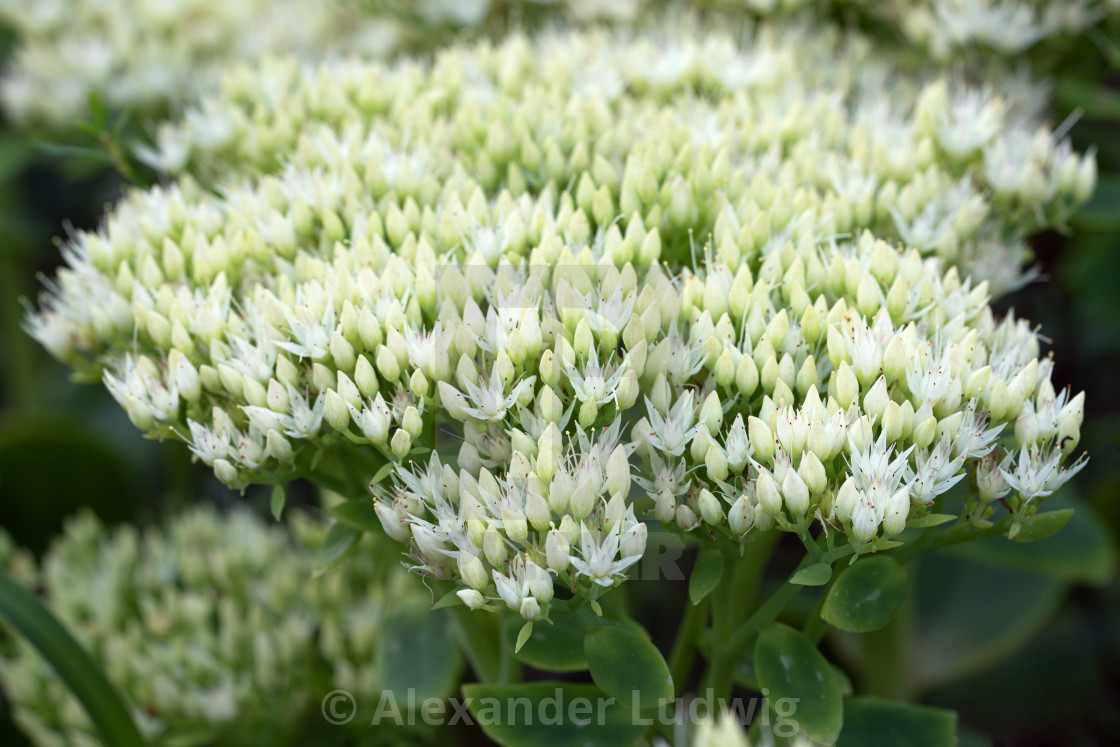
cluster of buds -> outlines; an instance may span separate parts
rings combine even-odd
[[[946,60],[978,48],[1004,56],[1017,55],[1048,39],[1070,37],[1092,27],[1120,7],[1114,0],[1082,0],[1056,3],[1043,0],[893,0],[889,2],[865,2],[860,4],[869,14],[896,27],[906,40],[927,50],[934,59]]]
[[[967,274],[977,257],[1001,257],[1027,220],[1062,215],[1090,193],[1095,168],[1001,99],[942,80],[920,84],[892,72],[857,39],[782,27],[760,30],[745,50],[712,32],[699,43],[666,32],[661,46],[611,33],[573,33],[451,49],[428,66],[338,62],[310,68],[279,61],[229,76],[222,93],[163,130],[162,163],[192,170],[165,187],[131,193],[97,233],[80,233],[65,248],[67,264],[26,326],[54,355],[104,380],[137,426],[154,437],[180,438],[231,487],[305,477],[348,491],[394,464],[392,481],[374,487],[385,532],[407,544],[416,571],[462,582],[463,602],[547,619],[554,580],[592,598],[620,581],[644,550],[648,521],[737,540],[772,527],[805,534],[815,521],[862,552],[882,548],[972,469],[984,487],[965,509],[982,521],[996,502],[1026,514],[1078,469],[1061,466],[1077,444],[1084,399],[1055,392],[1034,331],[1023,321],[993,317],[989,281]],[[1015,163],[1029,175],[1015,182],[1002,155],[1026,146],[1032,149]],[[196,128],[205,120],[229,139],[202,141]]]
[[[403,34],[395,20],[362,11],[356,4],[334,1],[276,0],[187,0],[179,3],[160,0],[113,0],[73,3],[63,0],[7,0],[0,4],[0,17],[16,36],[16,50],[0,85],[0,99],[8,119],[18,125],[63,130],[89,118],[91,97],[98,97],[109,109],[147,116],[164,114],[194,92],[215,88],[222,70],[237,62],[254,60],[266,54],[286,53],[318,58],[329,50],[344,50],[379,56],[394,51]]]
[[[210,509],[196,509],[177,517],[166,530],[107,529],[88,513],[71,520],[40,563],[0,538],[0,562],[25,586],[41,589],[51,609],[103,667],[108,677],[126,698],[137,724],[148,738],[161,741],[194,738],[200,743],[243,744],[265,731],[277,739],[283,733],[300,734],[298,720],[308,707],[318,708],[318,683],[329,682],[377,702],[373,649],[387,613],[415,600],[424,608],[427,596],[412,585],[392,589],[371,563],[360,561],[309,583],[315,564],[312,544],[323,542],[320,529],[304,524],[299,542],[279,526],[269,526],[246,511],[222,515]],[[93,723],[67,687],[30,645],[17,635],[3,659],[3,684],[16,722],[36,744],[99,744]]]
[[[686,14],[713,13],[737,21],[745,14],[770,15],[805,6],[805,0],[752,0],[744,5],[723,1],[696,3],[667,0],[364,0],[359,3],[342,0],[242,0],[229,4],[214,0],[107,0],[74,4],[64,0],[5,0],[0,3],[0,18],[16,37],[16,51],[0,83],[0,102],[8,119],[19,126],[50,130],[59,135],[90,116],[91,97],[98,99],[113,112],[128,112],[148,122],[161,119],[197,94],[217,88],[222,71],[239,62],[252,62],[273,54],[298,55],[307,60],[345,53],[383,59],[407,52],[428,52],[466,28],[474,37],[561,23],[639,25],[666,13]]]
[[[694,32],[650,31],[659,44],[618,34],[554,35],[531,42],[515,36],[502,45],[455,48],[438,55],[431,67],[353,63],[311,67],[275,61],[230,72],[220,94],[204,99],[183,118],[160,126],[147,161],[170,176],[192,174],[208,184],[278,172],[289,165],[305,170],[325,169],[374,192],[380,208],[388,195],[403,214],[411,197],[417,211],[438,200],[451,181],[471,180],[492,197],[500,191],[539,193],[547,183],[571,192],[577,208],[595,225],[635,214],[673,240],[666,260],[687,264],[689,236],[756,242],[777,241],[792,216],[814,209],[824,234],[868,231],[941,258],[1001,294],[1032,279],[1024,237],[1041,226],[1060,224],[1096,187],[1096,163],[1092,155],[1080,156],[1038,117],[1043,91],[1019,84],[1001,95],[948,78],[930,80],[907,73],[856,35],[789,25],[760,25],[745,46],[700,25]],[[736,214],[719,224],[720,206],[735,204]],[[415,222],[384,214],[401,231]],[[486,128],[493,121],[510,122],[508,132]]]

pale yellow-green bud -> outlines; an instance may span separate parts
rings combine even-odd
[[[823,493],[827,483],[827,476],[826,471],[822,463],[813,451],[806,451],[802,457],[801,462],[798,468],[798,473],[813,496],[818,496]]]
[[[488,588],[490,580],[484,565],[478,556],[466,551],[459,551],[457,563],[460,576],[467,585],[476,591],[483,592]]]
[[[630,467],[626,454],[624,446],[620,444],[614,450],[607,461],[606,470],[606,476],[607,492],[611,494],[620,493],[625,497],[630,493],[631,476]]]
[[[805,482],[796,470],[791,469],[786,472],[782,485],[782,492],[786,504],[792,515],[796,517],[805,515],[808,509],[809,497],[809,490]]]
[[[729,472],[728,460],[722,449],[715,443],[711,443],[708,447],[704,459],[708,477],[712,480],[721,482],[727,479]]]
[[[539,368],[539,372],[543,383],[550,387],[554,387],[559,383],[561,372],[560,367],[557,363],[555,356],[552,350],[545,350],[541,357]]]
[[[782,496],[775,481],[768,472],[760,472],[756,485],[756,496],[763,511],[771,517],[776,517],[782,510]]]
[[[702,489],[699,496],[698,502],[701,516],[705,523],[714,526],[718,526],[722,524],[724,520],[723,512],[718,499],[712,493],[706,489]]]
[[[840,363],[836,372],[836,390],[832,393],[843,408],[848,408],[859,393],[859,383],[853,371],[848,365],[846,361]]]
[[[415,406],[408,406],[405,410],[402,420],[402,428],[409,433],[413,440],[420,437],[423,427],[423,423],[420,414]]]
[[[330,390],[326,392],[323,411],[324,417],[331,426],[337,430],[342,431],[348,431],[350,420],[350,416],[348,408],[342,397],[334,390]]]
[[[932,443],[937,430],[937,419],[931,416],[916,425],[911,436],[911,441],[919,448],[926,448]]]
[[[391,382],[395,382],[398,378],[400,373],[400,367],[397,359],[386,345],[380,345],[377,350],[376,359],[377,368],[383,378]]]
[[[727,517],[730,528],[741,537],[750,530],[754,522],[754,509],[749,500],[746,494],[742,494],[731,507]]]
[[[757,459],[763,462],[768,462],[773,458],[775,445],[774,437],[767,425],[757,417],[749,416],[747,421],[748,435]]]
[[[390,442],[390,447],[393,454],[399,459],[403,459],[411,449],[412,443],[412,438],[408,431],[402,429],[397,430],[394,434]]]
[[[713,390],[705,400],[698,416],[698,422],[702,423],[706,426],[709,433],[718,433],[722,425],[723,419],[723,411],[718,394]]]

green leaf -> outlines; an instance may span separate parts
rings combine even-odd
[[[908,653],[907,674],[912,688],[925,690],[967,677],[986,669],[1015,651],[1034,636],[1051,618],[1065,596],[1067,585],[1056,577],[994,567],[967,560],[952,548],[916,558],[910,566],[914,581],[913,621],[906,647]],[[1037,551],[1062,536],[1064,532],[1049,540],[1031,546],[1009,542],[1003,537],[991,538],[1012,549]],[[987,540],[959,546],[983,544]]]
[[[907,526],[911,528],[924,528],[936,526],[953,520],[958,517],[950,514],[929,514],[907,522]]]
[[[408,697],[411,689],[416,703],[428,698],[443,698],[454,689],[461,667],[461,658],[451,617],[445,613],[436,613],[425,607],[410,606],[399,610],[387,620],[378,640],[378,649],[376,653],[377,680],[383,689],[394,693],[398,700]]]
[[[652,707],[674,697],[675,690],[667,664],[659,651],[648,638],[634,631],[611,625],[605,625],[587,633],[584,642],[584,649],[593,681],[605,692],[625,704],[635,703],[639,707]]]
[[[656,719],[653,715],[645,719],[619,702],[610,702],[609,696],[593,685],[558,682],[539,682],[528,684],[491,686],[478,684],[465,685],[462,690],[465,698],[469,699],[469,711],[488,737],[502,747],[611,747],[633,744]]]
[[[443,595],[439,600],[435,601],[431,608],[433,610],[437,610],[463,604],[462,600],[454,590]]]
[[[900,744],[909,747],[944,747],[956,744],[957,732],[957,717],[955,712],[944,709],[883,700],[872,697],[853,697],[844,702],[844,725],[836,747],[893,747]]]
[[[722,577],[724,569],[724,556],[717,548],[707,548],[699,553],[689,581],[689,594],[692,604],[696,605],[714,590]]]
[[[362,535],[359,530],[340,522],[334,522],[328,529],[324,544],[320,550],[315,572],[316,577],[325,573],[338,566],[356,546]]]
[[[270,502],[271,513],[278,522],[281,518],[282,512],[286,502],[286,493],[283,485],[276,485],[272,492]]]
[[[898,562],[888,556],[875,556],[860,560],[839,576],[829,591],[821,610],[821,616],[825,621],[842,630],[859,633],[876,630],[887,624],[900,609],[907,593],[907,575]]]
[[[0,616],[35,648],[81,703],[100,734],[104,744],[125,747],[140,746],[145,744],[116,688],[109,682],[103,671],[50,611],[35,597],[5,574],[0,573]]]
[[[375,504],[372,498],[363,498],[355,500],[345,501],[333,505],[327,509],[327,513],[340,522],[361,532],[377,533],[383,531],[382,526],[374,508]]]
[[[756,643],[754,651],[754,667],[760,687],[768,689],[768,700],[772,704],[785,698],[794,699],[797,704],[796,725],[801,734],[817,742],[832,744],[839,735],[843,721],[843,701],[840,682],[836,678],[832,665],[825,659],[810,640],[800,632],[782,624],[773,624],[763,630]]]
[[[1015,541],[1029,543],[1044,540],[1055,534],[1067,524],[1074,514],[1074,508],[1064,509],[1037,514],[1018,524],[1018,531],[1010,538]]]
[[[529,620],[521,628],[518,634],[514,649],[515,653],[519,652],[523,647],[531,635],[534,628],[533,621]]]
[[[990,567],[1020,571],[1081,583],[1100,585],[1107,583],[1112,577],[1117,561],[1116,551],[1111,534],[1092,509],[1085,505],[1080,505],[1060,531],[1046,539],[1032,543],[1010,542],[1002,535],[955,546],[944,552]],[[1025,523],[1022,532],[1028,531]]]
[[[380,484],[382,482],[386,479],[396,466],[396,463],[390,461],[381,466],[370,481],[370,485]]]
[[[820,586],[826,584],[832,576],[832,568],[830,564],[826,563],[817,563],[801,569],[794,574],[790,579],[790,583],[806,586]]]
[[[585,632],[570,615],[560,614],[554,609],[550,616],[550,624],[541,624],[534,627],[532,633],[516,653],[516,658],[537,669],[553,672],[570,672],[588,670],[588,661],[584,651]],[[508,616],[503,622],[503,633],[507,646],[514,647],[520,616]]]

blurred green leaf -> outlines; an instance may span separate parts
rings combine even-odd
[[[846,699],[844,703],[844,725],[836,747],[894,747],[902,744],[908,747],[946,747],[956,744],[957,715],[951,710],[884,700],[872,697],[856,697]]]
[[[596,685],[609,695],[628,705],[632,703],[641,708],[655,707],[674,698],[674,685],[667,664],[659,651],[647,637],[637,632],[612,625],[604,625],[587,633],[584,642],[584,650],[592,677]]]
[[[981,670],[1017,650],[1047,622],[1064,596],[1067,586],[1058,578],[972,562],[956,554],[954,548],[918,557],[911,564],[914,624],[909,631],[907,673],[914,687],[920,689],[960,679]],[[995,538],[1005,545],[1032,553],[1058,537],[1054,538],[1031,545],[1012,543],[1003,537]]]
[[[630,709],[617,702],[608,704],[608,695],[592,685],[557,682],[540,682],[528,684],[490,686],[474,684],[463,686],[463,695],[470,700],[470,712],[487,736],[502,747],[615,747],[632,744],[647,729]]]
[[[0,514],[0,523],[26,547],[37,552],[44,549],[50,537],[60,531],[64,517],[81,507],[88,507],[107,522],[125,521],[132,517],[140,501],[134,473],[106,443],[105,439],[88,435],[79,422],[61,417],[26,415],[4,421],[0,426],[0,504],[5,508]]]
[[[762,631],[754,648],[754,666],[760,687],[768,689],[768,698],[771,704],[784,698],[797,699],[796,723],[801,734],[817,742],[833,744],[840,733],[843,720],[843,703],[841,686],[831,665],[808,638],[798,631],[783,624],[773,624]]]
[[[724,558],[719,549],[712,547],[703,549],[699,554],[689,580],[689,594],[692,604],[696,605],[714,590],[722,577],[724,569]]]
[[[443,698],[452,691],[458,679],[462,662],[451,617],[445,614],[438,614],[425,607],[406,607],[397,611],[388,619],[378,640],[377,660],[377,680],[385,691],[393,691],[399,702],[409,697],[409,690],[416,703],[429,698]]]
[[[380,520],[376,515],[374,500],[370,497],[345,501],[334,504],[327,509],[328,514],[344,524],[362,532],[375,533],[383,531]]]
[[[320,551],[315,572],[316,576],[324,574],[338,566],[353,550],[362,536],[362,532],[344,523],[335,521],[328,529],[324,544]]]
[[[829,590],[821,610],[821,617],[830,624],[842,630],[859,633],[869,632],[883,627],[896,615],[906,597],[907,589],[906,571],[892,557],[880,555],[862,559],[849,567],[837,579]]]
[[[276,485],[273,489],[270,500],[270,509],[274,518],[279,522],[286,500],[286,492],[283,485]]]
[[[1089,201],[1078,210],[1070,221],[1080,230],[1109,231],[1120,229],[1120,176],[1109,174],[1104,174],[1099,177],[1097,187]]]

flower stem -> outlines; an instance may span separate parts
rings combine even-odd
[[[698,647],[698,640],[709,606],[708,597],[694,605],[689,602],[686,607],[673,647],[670,658],[669,668],[677,693],[681,693],[691,671]]]

